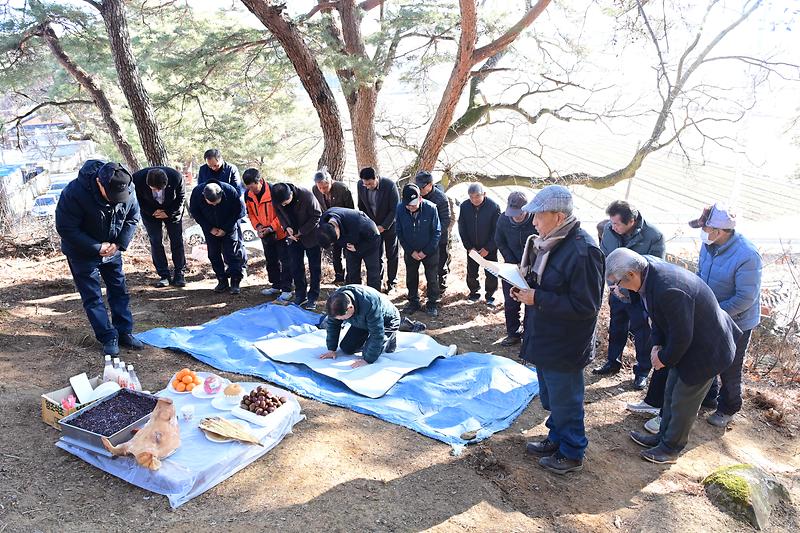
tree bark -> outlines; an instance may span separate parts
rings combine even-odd
[[[103,0],[102,3],[90,2],[98,8],[105,24],[120,85],[131,110],[145,156],[151,165],[168,165],[168,156],[165,144],[161,135],[149,95],[143,84],[132,49],[123,0]]]
[[[324,139],[323,153],[319,161],[319,167],[326,166],[334,180],[342,180],[345,163],[345,148],[343,130],[336,101],[316,59],[294,24],[282,15],[285,5],[270,5],[264,0],[242,0],[243,4],[256,16],[281,44],[282,48],[293,65],[318,115]]]
[[[132,147],[125,138],[113,111],[111,104],[105,94],[88,72],[75,63],[64,50],[57,36],[49,24],[45,24],[40,27],[42,37],[53,55],[61,65],[89,94],[100,112],[109,135],[132,173],[139,169],[139,164]]]

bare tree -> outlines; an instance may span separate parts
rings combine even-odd
[[[121,89],[129,105],[145,156],[151,165],[165,165],[169,163],[166,147],[160,131],[149,95],[143,83],[132,48],[123,0],[83,0],[99,11],[104,21]]]
[[[332,92],[313,53],[306,43],[297,27],[285,14],[285,4],[272,5],[268,0],[242,0],[243,4],[256,16],[281,44],[284,51],[294,67],[304,88],[309,96],[318,115],[324,139],[323,153],[319,161],[319,167],[326,165],[333,178],[337,180],[342,180],[345,162],[345,153],[344,136],[338,107]]]

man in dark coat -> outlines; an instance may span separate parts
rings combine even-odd
[[[149,238],[152,260],[160,279],[154,286],[165,287],[171,284],[177,287],[186,287],[185,277],[186,261],[183,238],[183,219],[185,195],[182,174],[172,167],[145,167],[133,174],[133,180],[143,222]],[[170,271],[163,243],[163,227],[166,227],[170,243],[174,275]]]
[[[117,163],[107,163],[97,160],[87,160],[75,179],[64,188],[57,204],[55,217],[56,229],[61,238],[61,248],[66,258],[90,324],[98,341],[103,343],[103,353],[113,356],[119,354],[119,345],[140,350],[144,345],[132,335],[133,319],[129,304],[129,294],[123,270],[122,253],[127,249],[136,230],[139,219],[139,205],[132,191],[132,179],[127,170]],[[101,289],[101,279],[105,282],[111,317],[110,322]]]
[[[330,208],[335,207],[354,209],[355,207],[351,192],[347,185],[338,181],[333,181],[326,168],[315,173],[314,178],[315,185],[312,188],[312,192],[320,205],[321,210],[324,212]],[[331,257],[335,275],[334,284],[341,284],[345,282],[346,275],[342,260],[343,248],[335,242],[331,248]]]
[[[737,340],[742,333],[729,315],[720,308],[712,290],[698,277],[685,269],[649,256],[645,257],[627,248],[618,248],[606,257],[606,274],[609,285],[622,287],[638,294],[652,323],[652,342],[651,362],[656,371],[666,366],[668,370],[659,434],[655,435],[631,431],[631,438],[646,449],[640,454],[643,459],[660,464],[676,462],[677,457],[687,444],[690,431],[702,402],[715,376],[728,368],[733,361]]]
[[[426,291],[426,310],[430,316],[435,317],[439,315],[438,304],[440,295],[438,285],[438,244],[441,232],[436,205],[421,198],[421,192],[415,184],[408,184],[403,189],[403,201],[397,207],[397,233],[400,244],[403,248],[406,268],[406,283],[408,290],[408,303],[404,309],[405,313],[412,314],[421,308],[418,291],[420,263],[423,266],[427,284]]]
[[[450,241],[449,237],[451,228],[455,222],[450,199],[449,199],[439,184],[434,185],[431,173],[426,171],[419,171],[415,177],[415,183],[420,189],[423,199],[431,202],[435,204],[437,209],[442,232],[438,250],[439,255],[438,278],[440,295],[443,295],[446,289],[446,279],[449,272],[450,256]]]
[[[331,207],[321,215],[318,236],[318,242],[323,249],[333,245],[344,248],[347,267],[347,284],[361,284],[361,263],[365,264],[367,275],[367,285],[380,292],[382,277],[382,242],[376,226],[372,220],[368,218],[366,214],[357,210],[339,207]]]
[[[321,355],[320,359],[335,359],[337,347],[345,354],[351,355],[361,350],[362,358],[355,361],[351,366],[355,368],[376,362],[382,353],[393,353],[396,348],[396,337],[401,321],[399,312],[389,298],[373,288],[361,285],[347,285],[336,290],[327,300],[326,309],[328,317],[326,324],[326,343],[328,351]],[[351,326],[340,342],[341,328],[346,322]]]
[[[593,370],[593,374],[602,375],[614,375],[621,369],[623,352],[628,340],[629,334],[633,334],[637,362],[633,369],[634,373],[633,388],[642,391],[647,385],[647,377],[651,369],[650,360],[650,330],[639,297],[631,296],[624,290],[617,289],[609,294],[610,321],[608,331],[608,357],[604,365]],[[609,220],[604,229],[600,247],[606,256],[619,247],[626,247],[642,255],[649,255],[662,258],[665,256],[665,244],[663,234],[655,227],[647,223],[639,212],[626,201],[613,201],[606,210]]]
[[[272,200],[277,212],[281,224],[288,234],[290,263],[295,287],[295,304],[309,310],[314,310],[320,294],[321,274],[321,249],[317,241],[318,224],[322,213],[319,204],[311,191],[302,187],[289,183],[277,183],[272,188]],[[308,259],[310,278],[307,283],[304,256]]]
[[[234,187],[242,194],[245,192],[239,174],[238,168],[234,165],[224,161],[218,149],[208,149],[204,154],[204,159],[206,163],[199,168],[197,180],[197,185],[203,185],[211,180],[215,180],[221,183],[225,183]]]
[[[458,225],[461,241],[468,254],[473,250],[477,251],[482,257],[490,261],[497,261],[497,247],[494,239],[497,221],[500,216],[500,208],[493,200],[487,197],[483,187],[480,183],[473,183],[468,187],[469,201],[460,205]],[[470,292],[467,299],[469,303],[474,303],[480,300],[478,274],[480,269],[479,264],[467,255],[467,285]],[[494,294],[498,285],[497,277],[484,272],[485,281],[484,285],[485,291],[486,305],[495,306]]]
[[[387,263],[387,280],[386,293],[390,292],[395,287],[399,258],[399,251],[395,220],[398,205],[400,201],[398,190],[396,184],[388,178],[377,178],[374,168],[366,167],[360,170],[360,179],[357,186],[358,204],[358,209],[366,213],[375,223],[382,237]]]
[[[545,423],[550,432],[545,439],[527,443],[527,452],[544,456],[538,461],[542,467],[558,475],[581,470],[587,444],[584,422],[584,368],[593,357],[595,328],[603,294],[604,267],[603,254],[590,234],[583,230],[574,215],[571,192],[563,186],[551,185],[542,189],[523,209],[532,213],[538,235],[528,238],[520,265],[530,289],[512,288],[511,297],[526,305],[524,335],[521,357],[536,366],[542,406],[551,413]]]
[[[230,294],[239,294],[241,281],[244,275],[247,257],[239,221],[246,215],[246,208],[239,191],[229,184],[212,180],[195,187],[191,195],[189,209],[192,216],[201,228],[204,234],[209,258],[218,283],[214,291],[220,293],[230,290]]]
[[[533,223],[533,215],[521,209],[529,202],[524,192],[515,191],[509,194],[506,211],[498,220],[495,235],[495,241],[499,251],[506,263],[518,265],[521,263],[524,248],[529,236],[537,234]],[[499,343],[503,346],[512,346],[521,342],[521,322],[520,318],[522,307],[520,303],[512,298],[510,294],[512,285],[501,279],[504,297],[504,308],[507,336]]]

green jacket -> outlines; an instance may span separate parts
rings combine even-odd
[[[348,294],[353,302],[355,309],[353,316],[343,321],[330,316],[328,317],[326,330],[327,334],[327,348],[332,351],[338,348],[341,330],[344,322],[349,323],[351,327],[367,330],[369,335],[362,351],[363,359],[369,363],[376,362],[382,351],[387,326],[396,331],[400,321],[400,313],[387,296],[370,287],[363,285],[346,285],[336,290]]]

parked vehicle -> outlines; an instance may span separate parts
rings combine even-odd
[[[201,228],[197,223],[184,231],[184,240],[188,245],[193,246],[205,243],[205,238]],[[240,225],[245,243],[258,240],[258,235],[247,217],[240,219]]]
[[[54,217],[58,200],[58,196],[51,194],[45,194],[37,197],[31,210],[31,214],[36,217]]]

